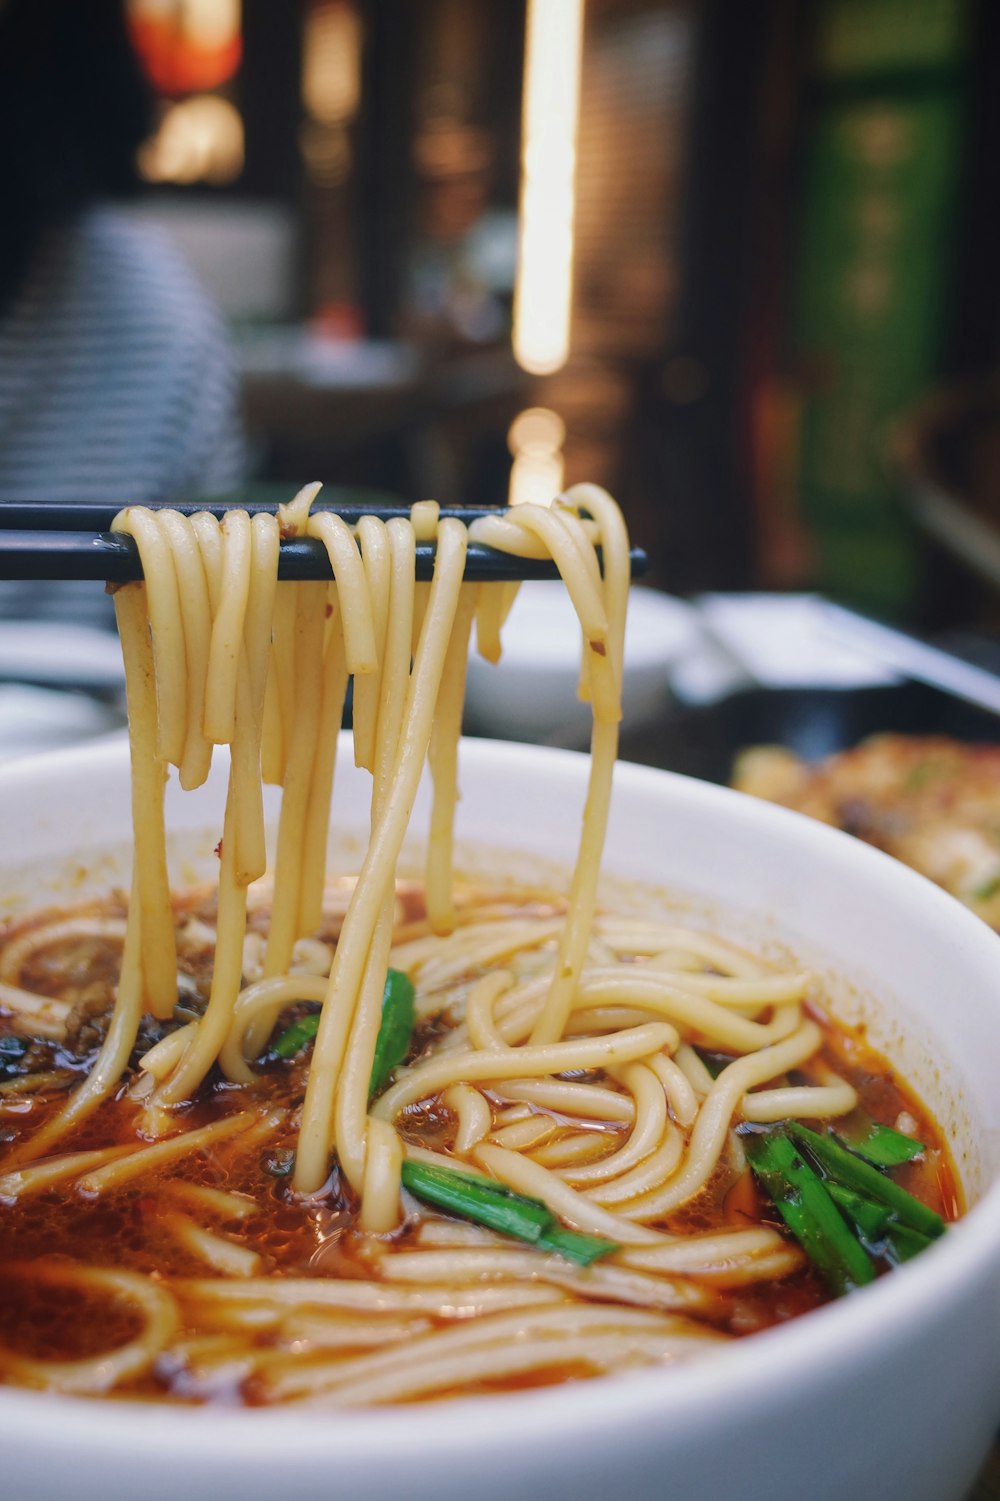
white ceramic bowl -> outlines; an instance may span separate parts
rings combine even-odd
[[[494,665],[474,652],[470,655],[466,704],[467,726],[477,733],[511,739],[585,745],[589,735],[592,711],[576,697],[580,657],[580,625],[563,583],[534,580],[523,584],[504,628],[502,660]],[[668,699],[672,672],[685,652],[691,649],[700,631],[695,610],[680,600],[650,588],[636,586],[630,592],[624,651],[623,710],[626,722],[635,725],[662,710]]]
[[[217,1500],[350,1501],[494,1501],[528,1495],[584,1501],[807,1498],[811,1501],[960,1501],[986,1452],[1000,1411],[1000,1190],[994,1185],[1000,1171],[1000,940],[957,904],[905,868],[825,827],[727,791],[641,768],[618,768],[606,867],[620,875],[688,892],[690,908],[772,948],[778,941],[823,970],[845,1015],[868,1015],[875,1043],[888,1047],[951,1135],[973,1211],[934,1247],[878,1284],[783,1328],[732,1345],[689,1365],[507,1396],[370,1411],[214,1411],[83,1401],[0,1388],[0,1490],[13,1501],[127,1501]],[[128,844],[127,758],[121,745],[61,754],[0,772],[0,825],[4,829],[0,912],[121,881]],[[564,859],[572,852],[587,767],[575,754],[479,742],[463,746],[460,835],[484,846]],[[174,812],[186,827],[183,877],[209,864],[220,821],[221,778],[214,774],[206,799],[186,798]],[[347,826],[356,826],[364,790],[346,755],[338,772],[337,806]]]

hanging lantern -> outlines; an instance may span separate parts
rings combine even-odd
[[[128,11],[130,30],[134,44],[148,78],[159,93],[170,97],[216,89],[230,80],[239,66],[242,50],[240,0],[129,0]]]

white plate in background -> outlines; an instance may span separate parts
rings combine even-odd
[[[576,697],[581,647],[580,626],[564,585],[558,581],[524,582],[502,632],[503,656],[498,664],[487,663],[473,648],[470,658],[466,700],[466,725],[473,732],[504,738],[537,741],[557,738],[567,743],[585,740],[591,721],[591,709]],[[696,611],[683,602],[651,588],[633,587],[630,592],[624,655],[623,710],[625,721],[633,725],[655,715],[667,702],[672,672],[683,655],[694,647],[700,630]]]
[[[83,693],[66,692],[18,683],[0,685],[0,760],[8,760],[83,743],[121,728],[125,722],[124,711]]]
[[[114,689],[124,684],[124,673],[120,643],[115,633],[90,626],[44,621],[1,620],[0,625],[0,678],[16,681],[86,687],[97,689]]]

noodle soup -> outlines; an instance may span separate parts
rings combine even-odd
[[[8,1385],[0,1390],[9,1489],[24,1501],[42,1501],[66,1486],[90,1500],[131,1501],[138,1467],[153,1501],[167,1501],[181,1490],[224,1497],[281,1492],[302,1501],[328,1497],[334,1472],[341,1492],[389,1500],[405,1482],[410,1496],[458,1501],[470,1488],[495,1501],[529,1484],[595,1501],[620,1484],[640,1498],[661,1496],[664,1472],[683,1501],[722,1491],[739,1455],[741,1495],[756,1500],[794,1491],[808,1472],[822,1501],[842,1495],[856,1455],[863,1456],[867,1485],[895,1501],[943,1501],[964,1495],[995,1422],[996,1330],[988,1311],[1000,1255],[1000,1207],[990,1186],[998,1167],[989,1145],[997,1121],[992,1062],[1000,1041],[988,996],[995,991],[995,936],[907,870],[818,826],[714,788],[623,765],[618,770],[600,908],[707,927],[791,970],[804,963],[837,1014],[864,1026],[878,1053],[890,1054],[947,1131],[972,1211],[930,1251],[868,1289],[752,1337],[702,1342],[699,1358],[630,1368],[610,1380],[566,1381],[525,1392],[343,1409],[328,1398],[231,1412],[224,1384],[208,1412],[178,1404],[49,1398]],[[0,808],[8,838],[3,910],[11,921],[120,886],[128,876],[126,754],[110,747],[3,771]],[[458,869],[480,887],[553,880],[556,866],[573,858],[573,816],[586,786],[586,764],[579,756],[471,742],[463,747]],[[172,866],[186,882],[211,876],[226,779],[221,765],[200,800],[168,793]],[[332,869],[356,870],[365,775],[346,763],[339,774],[336,822],[344,832]],[[239,1229],[214,1217],[204,1222],[223,1237]],[[962,1397],[940,1412],[939,1384]],[[423,788],[414,812],[418,828],[430,807]],[[406,869],[417,872],[419,851],[410,850]],[[849,931],[849,953],[832,940]],[[109,1313],[114,1299],[92,1290]]]
[[[826,1006],[855,1022],[825,974],[742,938],[727,915],[711,927],[600,898],[602,854],[626,874],[752,908],[757,930],[773,912],[794,956],[797,936],[830,937],[830,913],[850,910],[852,939],[868,956],[890,950],[903,991],[893,1005],[884,959],[873,965],[871,1040],[879,1051],[888,1040],[879,1017],[906,1018],[905,1076],[930,1100],[973,1196],[979,1187],[954,1099],[939,1087],[950,1044],[933,1003],[948,985],[950,952],[925,934],[917,971],[906,949],[907,901],[857,902],[833,846],[811,866],[809,835],[784,840],[805,862],[798,883],[767,850],[773,812],[723,814],[697,790],[672,797],[669,780],[626,776],[631,793],[611,816],[629,550],[619,511],[602,491],[582,485],[549,509],[527,506],[466,528],[425,505],[387,523],[310,515],[314,486],[283,510],[280,527],[323,543],[335,582],[278,586],[276,518],[125,512],[116,524],[138,540],[146,581],[117,593],[129,698],[135,857],[128,896],[86,913],[54,912],[10,930],[0,960],[9,1105],[0,1189],[12,1235],[3,1280],[17,1291],[0,1354],[6,1381],[71,1395],[169,1396],[159,1410],[172,1425],[183,1402],[376,1409],[468,1394],[493,1410],[523,1384],[554,1415],[562,1390],[621,1389],[633,1429],[653,1386],[670,1368],[736,1370],[739,1350],[780,1344],[801,1374],[804,1327],[865,1328],[869,1301],[890,1313],[977,1240],[945,1229],[959,1198],[939,1133],[856,1035],[830,1028]],[[457,742],[468,639],[495,655],[510,591],[464,580],[465,547],[474,536],[508,553],[556,560],[581,621],[581,691],[594,709],[591,761],[545,758],[461,780],[479,837],[567,860],[571,875],[553,891],[537,873],[501,892],[494,877],[456,885]],[[224,796],[211,803],[217,894],[170,897],[166,812],[175,795],[207,781],[216,744],[229,747]],[[354,677],[354,766],[336,774],[354,828],[371,819],[355,863],[327,869],[336,726],[350,675]],[[426,765],[428,838],[417,888],[399,887],[402,851]],[[491,1495],[526,1478],[490,1428]],[[275,842],[268,862],[262,780],[282,788]],[[415,584],[415,538],[437,538],[433,580]],[[338,1447],[358,1459],[366,1427],[338,1426]],[[982,1116],[979,1057],[961,1075]],[[447,1431],[431,1419],[424,1446],[446,1445]],[[349,1494],[368,1474],[347,1464]]]
[[[0,1176],[0,1259],[8,1295],[0,1308],[0,1369],[3,1379],[68,1391],[249,1404],[323,1399],[342,1404],[403,1401],[551,1382],[685,1357],[811,1311],[839,1291],[785,1228],[746,1155],[791,1110],[837,1110],[842,1133],[875,1128],[892,1141],[901,1125],[905,1159],[891,1179],[936,1214],[954,1218],[959,1199],[939,1132],[859,1035],[832,1025],[810,975],[786,971],[707,931],[607,912],[595,920],[587,980],[594,1003],[579,1010],[579,1048],[591,1047],[608,1008],[632,1000],[634,1031],[670,1014],[684,1039],[667,1058],[506,1078],[540,982],[553,962],[565,901],[547,890],[460,888],[455,932],[444,940],[429,934],[423,888],[407,882],[397,888],[390,973],[413,976],[415,1021],[396,1083],[381,1095],[417,1176],[390,1233],[366,1234],[357,1195],[336,1164],[318,1195],[297,1196],[291,1179],[317,1010],[299,1000],[287,1006],[254,1082],[237,1088],[219,1076],[206,1082],[170,1133],[147,1145],[141,1060],[209,1004],[218,906],[211,890],[176,902],[179,1011],[168,1027],[146,1022],[122,1086],[55,1155]],[[94,1060],[109,1023],[125,931],[121,902],[43,914],[11,927],[0,948],[4,980],[49,1001],[51,1039],[6,1030],[1,1038],[0,1127],[12,1150],[41,1130]],[[778,1048],[779,1088],[748,1090],[693,1193],[671,1187],[693,1129],[720,1097],[735,1042],[758,1042],[747,1009],[770,1018],[794,1006],[777,1030],[792,1038],[814,1027],[816,1042],[786,1070],[787,1043],[764,1038],[757,1059]],[[567,1222],[605,1233],[545,1248],[467,1217],[461,1198],[436,1206],[418,1177],[459,1184],[511,1162]],[[353,883],[331,885],[321,928],[296,948],[300,991],[309,996],[329,967]],[[495,1078],[435,1086],[434,1077],[486,1028],[496,1040]],[[872,1274],[886,1272],[909,1248],[886,1218],[867,1228]],[[267,903],[253,902],[243,962],[251,996],[270,917]],[[512,982],[493,1008],[486,1000],[500,959]],[[823,1134],[828,1123],[811,1116],[805,1127]],[[631,992],[614,997],[614,971]]]

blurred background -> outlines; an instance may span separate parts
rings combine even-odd
[[[124,0],[127,29],[150,99],[126,217],[169,240],[221,314],[238,381],[239,485],[290,487],[307,478],[444,502],[497,504],[552,495],[579,478],[597,480],[619,497],[655,588],[678,596],[828,594],[923,632],[994,631],[1000,575],[1000,418],[993,380],[1000,357],[1000,234],[996,172],[1000,149],[1000,6],[983,0],[323,0]],[[188,497],[211,485],[206,467],[129,500]]]
[[[1000,233],[995,166],[1000,148],[1000,13],[986,0],[535,0],[529,17],[518,0],[128,0],[129,26],[157,100],[155,130],[139,154],[144,190],[133,211],[175,236],[230,324],[241,364],[250,478],[283,481],[314,475],[453,502],[499,503],[589,477],[619,496],[657,583],[676,591],[817,586],[931,626],[969,616],[969,582],[928,536],[901,467],[894,429],[931,392],[988,374],[1000,358]]]

